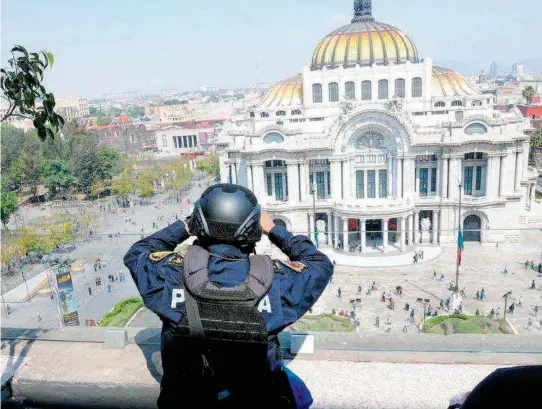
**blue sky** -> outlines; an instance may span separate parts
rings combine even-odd
[[[314,48],[322,37],[336,28],[348,23],[352,16],[353,0],[49,0],[2,0],[1,33],[2,65],[10,57],[7,53],[13,44],[22,44],[32,50],[46,48],[55,54],[56,62],[52,71],[48,72],[48,86],[59,95],[74,93],[90,97],[98,97],[104,93],[133,91],[146,92],[170,88],[190,89],[204,85],[224,87],[245,86],[256,82],[256,62],[259,62],[259,81],[274,82],[300,71],[310,60]],[[503,70],[516,61],[524,61],[534,67],[542,65],[542,25],[538,19],[542,14],[542,0],[513,1],[505,0],[374,0],[373,14],[377,20],[394,25],[412,36],[422,57],[431,56],[438,63],[469,73],[489,68],[491,61],[496,60]]]

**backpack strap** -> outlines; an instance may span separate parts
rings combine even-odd
[[[266,294],[270,291],[274,277],[274,266],[270,257],[263,255],[255,255],[250,257],[250,266],[247,279],[246,284],[255,297],[255,301],[254,305],[257,305]]]
[[[201,281],[208,280],[208,267],[207,269],[208,261],[210,256],[208,252],[202,248],[197,246],[190,246],[186,254],[185,261],[185,267],[183,270],[183,279],[185,286],[185,304],[188,322],[190,329],[190,333],[193,338],[204,339],[205,337],[197,302],[191,292],[192,291],[188,291],[189,285],[187,281],[191,279],[191,285],[202,285]]]

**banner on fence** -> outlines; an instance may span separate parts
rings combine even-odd
[[[58,300],[62,314],[63,320],[65,326],[76,326],[80,325],[74,288],[73,285],[71,271],[56,273],[56,279],[58,291]]]

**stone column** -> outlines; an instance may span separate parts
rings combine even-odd
[[[414,233],[413,241],[415,244],[419,244],[419,213],[417,210],[414,214],[414,224],[413,235]]]
[[[367,249],[366,234],[366,220],[360,220],[361,234],[361,247],[362,253],[365,253]]]
[[[293,204],[299,203],[299,177],[298,166],[296,162],[286,162],[287,167],[288,187],[288,201]]]
[[[350,162],[349,160],[345,160],[341,163],[343,163],[343,183],[342,188],[343,194],[345,199],[350,197],[350,193],[351,189],[350,184],[351,184],[350,171]]]
[[[356,179],[353,160],[352,158],[349,162],[349,170],[350,168],[349,174],[350,176],[347,183],[348,183],[349,188],[350,192],[350,197],[352,198],[356,198]]]
[[[387,181],[387,192],[388,192],[387,196],[390,197],[390,198],[394,196],[393,191],[393,160],[394,160],[391,155],[388,155],[388,160]]]
[[[413,246],[414,242],[414,218],[413,214],[412,214],[408,216],[408,230],[409,242],[409,246]]]
[[[301,189],[301,201],[304,202],[308,200],[309,200],[309,192],[310,190],[308,184],[309,186],[309,166],[308,162],[302,162],[300,168],[300,176],[299,174]]]
[[[331,179],[331,196],[333,200],[337,201],[341,199],[341,161],[331,161],[330,165]]]
[[[259,164],[255,164],[252,166],[253,172],[254,194],[255,194],[260,204],[266,202],[267,196],[265,192],[265,187],[264,172],[263,165]]]
[[[403,164],[403,159],[398,159],[396,162],[397,170],[396,174],[397,178],[396,182],[397,190],[397,197],[402,198],[403,196],[403,189],[402,182],[403,174],[402,170]]]
[[[498,184],[499,182],[498,193],[499,197],[503,196],[504,192],[504,183],[503,173],[505,157],[501,156],[499,156],[499,175]]]
[[[405,252],[406,246],[406,219],[405,217],[401,217],[400,219],[399,217],[400,225],[400,250],[401,252]]]
[[[335,214],[334,219],[334,229],[335,245],[338,246],[338,244],[341,239],[341,232],[342,228],[341,224],[341,220],[339,216]]]
[[[520,189],[520,185],[522,177],[522,170],[523,152],[520,151],[516,153],[516,164],[514,189],[515,191],[519,191]]]
[[[433,227],[432,243],[435,244],[439,243],[440,231],[440,211],[436,210],[438,211],[433,211],[433,223],[432,229]]]
[[[388,229],[388,220],[389,219],[386,218],[382,219],[382,227],[383,245],[383,249],[384,253],[388,252],[388,236],[389,238]]]
[[[441,166],[440,179],[441,181],[440,186],[440,190],[439,195],[443,198],[447,198],[448,196],[448,170],[449,172],[448,165],[449,161],[447,155],[443,155],[441,163],[442,168]]]
[[[248,186],[247,186],[253,193],[254,191],[254,185],[252,175],[252,165],[247,165],[247,182]]]
[[[316,245],[314,234],[315,224],[315,220],[314,215],[315,214],[311,213],[309,215],[309,237]]]
[[[499,156],[490,155],[488,156],[486,172],[486,185],[485,189],[486,195],[489,199],[496,199],[498,195],[499,183],[498,176],[499,178],[499,167],[500,161]]]
[[[436,180],[436,195],[438,196],[442,196],[440,195],[441,185],[441,174],[442,162],[442,158],[443,157],[439,156],[437,158],[437,164],[436,173],[437,171]]]
[[[415,158],[404,159],[403,187],[404,196],[412,195],[414,192],[414,186],[415,182],[414,178],[415,174]]]
[[[328,212],[327,215],[327,221],[326,226],[327,230],[326,235],[327,233],[327,243],[328,245],[332,245],[332,212]]]
[[[503,157],[503,175],[502,188],[501,192],[504,197],[508,195],[513,194],[515,186],[515,176],[511,176],[515,174],[515,154],[512,150]]]
[[[343,247],[344,251],[348,252],[349,248],[349,242],[348,223],[348,218],[342,218],[343,230]]]

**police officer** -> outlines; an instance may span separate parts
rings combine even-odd
[[[195,402],[210,391],[183,390],[187,377],[179,354],[186,353],[186,344],[178,343],[179,324],[191,319],[190,292],[186,287],[185,259],[173,250],[192,235],[197,237],[195,245],[209,252],[207,276],[217,289],[234,287],[249,280],[255,246],[264,233],[291,261],[268,260],[272,267],[268,291],[257,304],[257,316],[263,318],[264,327],[267,331],[267,360],[265,365],[273,376],[283,379],[288,387],[288,398],[292,408],[308,408],[312,403],[312,398],[305,384],[283,364],[278,337],[281,331],[298,320],[311,308],[321,295],[333,274],[333,265],[328,258],[315,247],[308,237],[301,235],[295,236],[284,228],[275,224],[269,215],[261,210],[253,193],[244,187],[230,184],[219,184],[208,188],[196,203],[192,215],[185,221],[178,221],[158,232],[135,243],[124,257],[124,264],[128,267],[146,306],[160,317],[163,323],[161,348],[164,372],[158,404],[159,408],[172,407],[182,408],[185,399]],[[263,407],[263,402],[255,402],[249,407]],[[239,362],[251,359],[245,356],[238,356]]]

